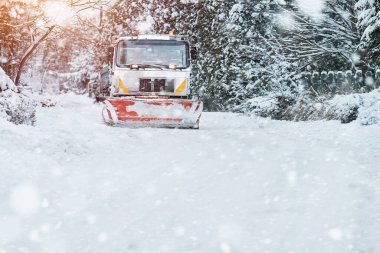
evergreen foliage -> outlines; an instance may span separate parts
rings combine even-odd
[[[107,60],[108,47],[113,44],[115,36],[130,35],[144,23],[148,24],[143,33],[167,33],[174,30],[176,34],[188,35],[191,45],[198,49],[198,58],[193,63],[193,95],[202,97],[208,110],[251,112],[263,105],[263,101],[271,101],[275,106],[273,111],[280,112],[300,101],[305,101],[305,97],[313,98],[321,94],[303,84],[311,82],[313,72],[322,72],[320,82],[331,79],[331,83],[339,83],[337,77],[329,77],[327,73],[331,71],[356,74],[352,77],[365,82],[367,76],[378,74],[380,51],[380,2],[375,0],[325,0],[322,7],[312,15],[302,8],[302,1],[290,0],[119,0],[93,10],[99,12],[99,16],[88,18],[79,18],[69,26],[60,28],[50,35],[40,51],[43,57],[43,65],[40,70],[45,83],[57,82],[66,89],[95,85],[99,78],[98,74]],[[22,53],[41,31],[36,25],[38,20],[44,20],[38,6],[30,6],[22,2],[12,1],[11,4],[0,6],[0,63],[11,77],[15,76],[11,66],[17,66]],[[25,20],[29,20],[26,26],[21,25]],[[304,72],[311,73],[305,77]],[[14,13],[15,8],[21,11]]]
[[[360,49],[363,51],[363,56],[369,64],[378,64],[380,59],[380,2],[375,0],[358,0],[355,6],[357,11],[357,25],[361,35]]]

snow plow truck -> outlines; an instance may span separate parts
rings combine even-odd
[[[109,64],[102,71],[98,98],[104,105],[102,114],[104,122],[109,125],[116,126],[145,127],[165,127],[198,129],[203,108],[203,102],[191,96],[190,91],[191,60],[196,58],[196,50],[190,47],[187,37],[169,34],[167,35],[139,35],[116,38],[115,44],[109,49]]]

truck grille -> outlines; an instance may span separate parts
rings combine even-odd
[[[174,79],[140,79],[140,84],[139,91],[144,92],[174,92]]]

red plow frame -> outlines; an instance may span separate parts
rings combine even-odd
[[[103,119],[106,124],[111,125],[135,127],[162,127],[185,128],[191,128],[198,129],[201,115],[203,110],[203,102],[198,100],[164,98],[160,97],[116,97],[114,98],[109,98],[103,101],[104,106],[103,111]]]

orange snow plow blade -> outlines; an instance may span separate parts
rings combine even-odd
[[[186,128],[199,128],[199,123],[203,108],[203,102],[197,100],[160,98],[140,97],[127,98],[123,97],[117,98],[109,98],[104,101],[103,116],[104,122],[109,125],[114,125],[136,127],[163,127]]]

